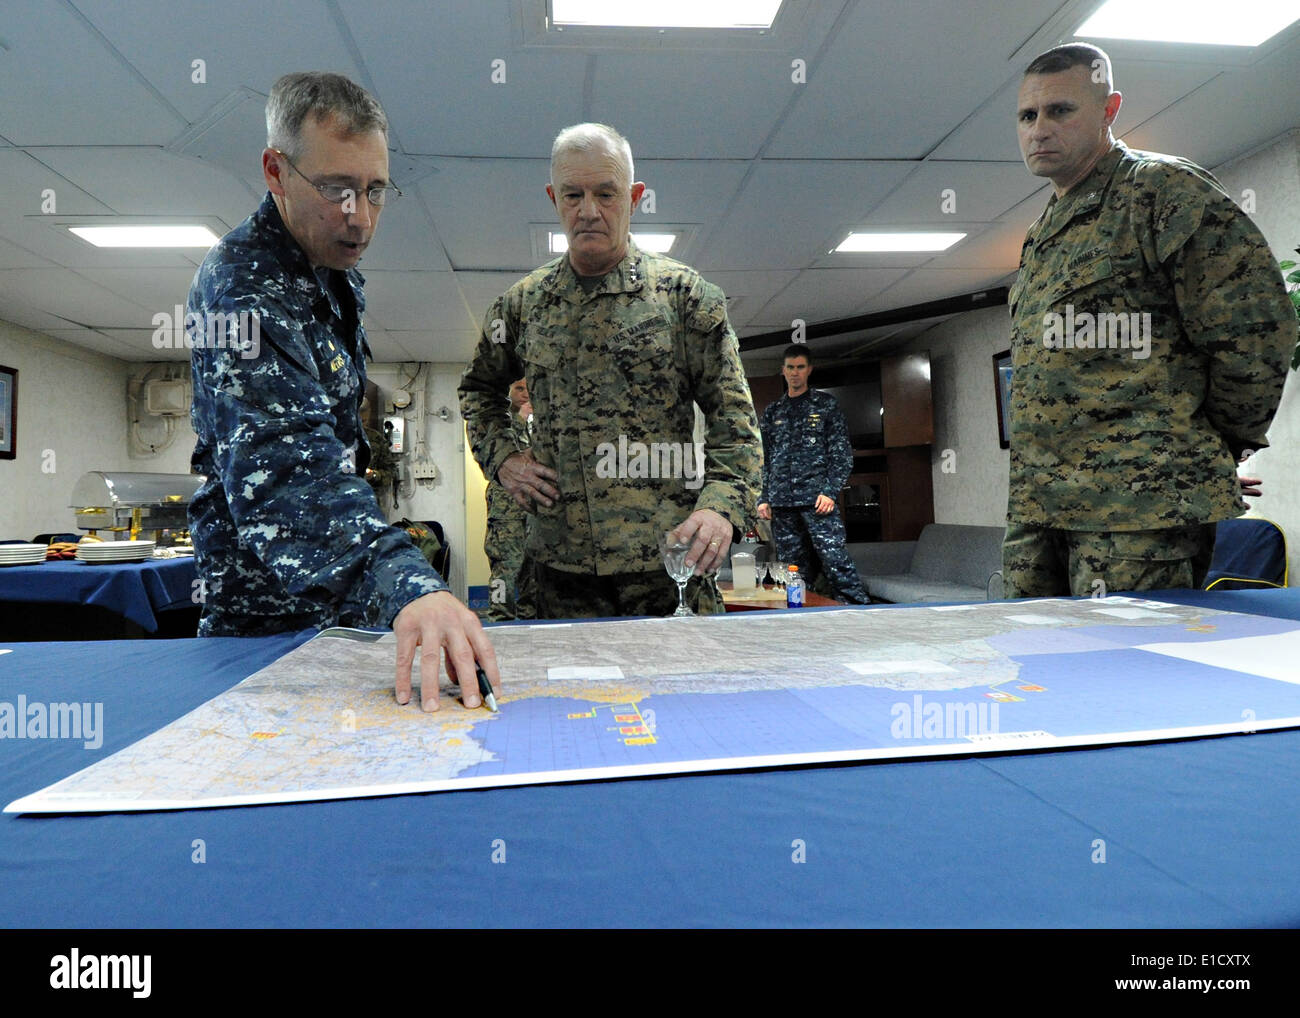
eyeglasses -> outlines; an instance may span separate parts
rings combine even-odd
[[[327,201],[333,204],[342,204],[350,198],[355,199],[358,190],[347,185],[328,183],[323,184],[313,181],[300,171],[283,150],[273,149],[276,153],[282,156],[294,171],[305,180]],[[369,187],[364,193],[372,206],[381,207],[393,200],[402,196],[403,192],[394,185]]]

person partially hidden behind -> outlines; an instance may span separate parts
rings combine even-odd
[[[771,521],[773,538],[780,560],[797,565],[810,586],[821,577],[834,598],[851,603],[869,603],[856,567],[845,546],[845,527],[837,509],[837,497],[852,470],[853,452],[844,415],[833,395],[809,388],[808,381],[812,371],[812,356],[805,346],[794,343],[783,351],[782,370],[788,392],[765,408],[760,424],[764,450],[763,486],[757,511],[760,518]]]
[[[1053,195],[1024,240],[1019,273],[1009,293],[1013,357],[1009,497],[1003,555],[1005,597],[1034,597],[1199,586],[1212,552],[1215,522],[1244,513],[1235,462],[1246,449],[1264,448],[1297,338],[1296,319],[1277,264],[1259,230],[1206,170],[1177,156],[1131,150],[1111,135],[1122,97],[1111,86],[1110,60],[1095,46],[1070,43],[1035,57],[1024,73],[1016,107],[1020,149],[1030,173],[1051,180]]]
[[[257,211],[213,246],[193,279],[186,322],[194,326],[192,424],[197,436],[192,468],[206,477],[189,510],[196,564],[204,589],[201,636],[250,636],[337,625],[391,625],[397,636],[395,691],[398,703],[410,702],[412,661],[420,647],[423,710],[437,710],[439,660],[445,648],[448,676],[468,678],[461,695],[466,708],[479,706],[476,660],[499,691],[496,658],[476,616],[457,600],[404,532],[387,523],[363,474],[370,456],[359,413],[366,379],[363,278],[355,269],[373,236],[382,210],[397,192],[389,180],[386,117],[374,97],[341,75],[311,72],[286,75],[275,82],[267,106],[268,141],[261,160],[268,192]]]
[[[486,618],[490,621],[536,618],[531,571],[520,571],[524,561],[529,513],[494,479],[490,479],[486,489],[486,528],[484,549],[490,565],[489,606]],[[521,378],[511,384],[508,397],[510,404],[510,432],[517,450],[529,449],[533,411],[525,380]]]

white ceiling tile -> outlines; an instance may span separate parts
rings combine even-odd
[[[112,293],[129,297],[134,303],[144,306],[151,316],[162,311],[173,316],[176,305],[185,306],[196,269],[183,268],[86,268],[79,271],[82,276]]]
[[[74,324],[92,328],[142,328],[150,326],[153,312],[75,273],[56,268],[9,269],[0,274],[0,299],[10,299],[44,310]]]
[[[1296,83],[1300,81],[1300,40],[1251,67],[1225,71],[1196,90],[1187,100],[1168,107],[1128,131],[1121,126],[1120,135],[1129,146],[1181,156],[1206,167],[1213,167],[1251,149],[1288,130],[1300,126],[1300,104]]]
[[[810,63],[802,97],[764,155],[772,157],[801,158],[921,159],[963,120],[972,107],[1005,81],[1007,51],[1017,42],[1034,33],[1054,8],[1038,0],[1001,0],[993,17],[986,5],[954,4],[949,0],[878,0],[855,5],[822,62]]]
[[[899,268],[850,268],[846,269],[807,269],[764,306],[760,314],[751,319],[750,325],[762,325],[774,330],[791,328],[791,323],[797,319],[809,324],[823,322],[853,315],[868,300],[905,275],[908,270]]]
[[[276,76],[298,69],[325,68],[356,78],[359,71],[326,5],[312,0],[223,0],[221,4],[177,3],[167,0],[74,0],[78,9],[169,103],[191,121],[199,120],[215,101],[238,85],[248,84],[268,93]],[[194,60],[203,60],[203,82],[195,82]]]
[[[409,152],[440,155],[534,157],[548,153],[555,132],[578,119],[586,70],[584,54],[563,50],[520,49],[513,37],[505,3],[430,4],[419,0],[389,0],[381,5],[364,0],[340,0],[339,4],[401,145]],[[504,61],[504,82],[493,83],[494,61]]]
[[[479,335],[478,329],[455,329],[434,328],[420,331],[390,330],[388,335],[394,338],[406,352],[402,359],[454,364],[467,364],[472,357]]]
[[[163,144],[185,127],[185,120],[176,109],[160,98],[76,11],[69,3],[8,3],[1,28],[4,40],[3,57],[0,61],[0,93],[6,97],[0,108],[0,133],[16,145],[84,145]]]
[[[706,233],[700,263],[718,269],[800,269],[806,267],[841,241],[850,228],[910,172],[910,165],[898,162],[763,160],[755,168],[721,225]]]
[[[983,290],[1002,284],[1007,275],[1005,271],[995,268],[946,269],[925,267],[913,270],[906,276],[865,303],[858,313],[865,314],[892,310]]]
[[[889,226],[913,226],[947,230],[959,222],[989,223],[1044,186],[1046,182],[1031,175],[1022,163],[952,162],[931,160],[917,166],[914,172],[859,224],[864,227]]]
[[[94,197],[115,214],[126,216],[218,216],[229,230],[254,210],[261,196],[225,170],[205,163],[200,159],[178,155],[153,147],[45,147],[36,152],[40,161]]]
[[[433,329],[477,329],[477,318],[467,307],[451,272],[411,272],[378,271],[366,273],[366,320],[373,319],[388,332]]]
[[[85,335],[85,342],[79,343],[123,359],[133,361],[190,362],[192,351],[181,345],[158,347],[153,342],[155,332],[151,329],[128,329],[106,328],[94,330],[81,330]],[[107,345],[94,338],[102,337],[107,341]],[[78,343],[76,339],[69,340]]]

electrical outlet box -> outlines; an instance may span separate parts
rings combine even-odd
[[[189,417],[192,397],[191,384],[184,380],[149,380],[144,387],[146,411],[150,415],[168,417]]]
[[[427,461],[423,461],[413,465],[411,471],[413,479],[417,481],[436,481],[438,476],[438,468],[433,464]]]
[[[385,417],[383,428],[384,434],[389,443],[390,451],[397,456],[405,452],[405,421],[402,417],[394,416]]]

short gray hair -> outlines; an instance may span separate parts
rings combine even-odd
[[[634,176],[633,160],[630,145],[626,138],[613,128],[602,123],[581,123],[563,129],[555,138],[551,154],[551,184],[555,183],[555,164],[560,157],[570,152],[587,152],[598,150],[610,154],[626,168],[628,185],[632,183]]]
[[[369,92],[346,77],[335,73],[314,71],[285,74],[274,83],[266,106],[267,146],[281,150],[294,160],[301,156],[301,132],[303,124],[309,114],[316,119],[336,118],[346,134],[360,134],[378,130],[388,139],[388,121],[380,104]]]

